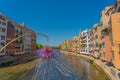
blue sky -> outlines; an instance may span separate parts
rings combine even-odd
[[[82,30],[90,28],[96,23],[98,23],[100,19],[100,13],[103,8],[108,5],[114,4],[115,2],[115,0],[0,0],[0,12],[7,16],[9,18],[18,23],[22,23],[23,22],[30,28],[37,32],[40,32],[45,34],[49,36],[49,40],[48,44],[51,45],[59,45],[63,40],[68,39],[72,39],[72,37],[78,35],[80,30]],[[45,44],[46,46],[46,41],[44,37],[37,36],[37,42],[40,43]]]

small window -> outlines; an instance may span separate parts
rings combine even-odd
[[[3,35],[1,35],[1,40],[5,40],[5,36]]]
[[[0,53],[4,53],[4,51],[3,49]]]
[[[106,43],[102,42],[102,48],[105,48],[105,44]]]
[[[119,47],[119,53],[120,51],[120,44],[118,45]]]
[[[3,24],[1,25],[6,26],[6,23],[4,22],[1,23]]]
[[[4,46],[6,44],[3,42],[1,42],[1,45]]]
[[[0,26],[0,31],[2,31],[1,28]]]
[[[96,42],[96,47],[98,47],[98,42]]]
[[[114,51],[112,51],[112,61],[114,61]]]
[[[103,57],[106,57],[106,55],[104,51],[103,53]]]
[[[5,28],[2,28],[2,32],[5,32],[6,31]]]

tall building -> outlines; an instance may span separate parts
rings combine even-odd
[[[92,28],[89,32],[89,52],[93,57],[94,55],[94,43],[95,45],[94,38],[94,33]]]
[[[6,40],[7,34],[6,36],[7,30],[7,22],[6,17],[1,14],[0,15],[0,48],[1,48],[6,44]],[[5,55],[6,51],[6,49],[4,49],[1,53],[0,51],[0,56],[3,55]]]
[[[22,38],[23,44],[23,52],[26,53],[30,53],[31,51],[31,30],[27,27],[26,26],[24,23],[20,25],[22,25],[22,34],[24,35],[28,35]]]
[[[1,48],[11,41],[12,40],[21,36],[25,34],[25,35],[29,35],[24,37],[23,37],[15,41],[9,45],[2,51],[0,52],[0,56],[5,55],[17,55],[21,54],[34,52],[36,49],[36,37],[35,32],[31,29],[28,28],[28,26],[27,28],[25,24],[20,24],[16,23],[4,16],[5,15],[0,14],[0,48]],[[35,34],[33,35],[30,34]]]
[[[89,54],[89,43],[90,45],[89,40],[89,31],[91,30],[83,30],[85,31],[81,31],[80,34],[80,53],[83,54]]]
[[[7,36],[6,43],[10,42],[11,40],[15,38],[15,29],[14,22],[9,19],[7,19]],[[8,46],[6,48],[6,55],[13,55],[14,54],[15,42],[12,43]]]
[[[101,36],[100,38],[101,32],[101,26],[99,24],[95,24],[93,27],[94,39],[94,55],[92,55],[96,58],[100,58],[101,50]]]
[[[111,15],[111,26],[109,27],[109,31],[110,41],[112,48],[112,63],[114,64],[115,68],[120,69],[120,33],[119,35],[120,29],[120,12],[118,12]]]
[[[34,31],[32,29],[31,32],[31,52],[34,52],[36,49],[36,35]]]
[[[15,41],[15,51],[14,49],[15,53],[14,54],[16,55],[23,54],[23,48],[22,50],[23,44],[22,38],[21,38]],[[20,37],[18,36],[22,36],[22,26],[20,24],[14,23],[15,27],[15,38]]]
[[[102,43],[101,44],[102,48],[101,49],[102,51],[101,56],[101,60],[104,61],[110,62],[111,60],[111,48],[110,41],[109,37],[110,39],[109,35],[109,31],[108,30],[109,26],[111,26],[111,21],[110,23],[111,18],[111,14],[112,14],[114,10],[113,6],[108,6],[104,8],[101,14],[101,22],[100,20],[101,28],[101,37]]]

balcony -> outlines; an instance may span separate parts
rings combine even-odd
[[[17,43],[16,42],[15,47],[20,47],[20,45],[21,44]]]

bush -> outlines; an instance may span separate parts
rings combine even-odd
[[[13,64],[13,61],[9,61],[9,62],[2,63],[1,65],[6,65],[7,66]]]
[[[92,65],[94,61],[92,60],[90,60],[90,62]]]

